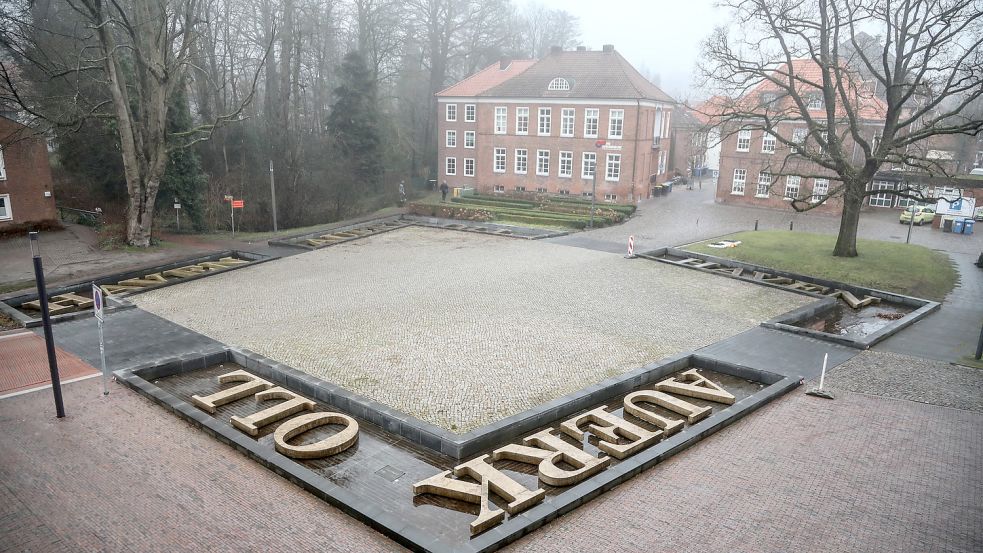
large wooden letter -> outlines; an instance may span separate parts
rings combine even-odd
[[[692,397],[729,405],[735,403],[735,397],[701,375],[693,368],[678,375],[678,378],[670,378],[656,384],[655,389],[664,392],[669,392],[688,397]]]
[[[283,419],[303,410],[312,410],[316,407],[314,402],[287,390],[281,387],[277,387],[255,394],[255,400],[260,401],[271,399],[284,399],[285,401],[253,414],[245,417],[237,416],[231,416],[232,425],[252,436],[258,435],[260,427],[264,426]]]
[[[655,398],[651,395],[653,392],[649,390],[641,390],[629,394],[623,399],[624,411],[660,428],[664,432],[667,437],[677,432],[683,428],[684,424],[684,420],[666,418],[651,410],[643,407],[638,404],[641,402],[647,402],[657,404]]]
[[[243,370],[239,370],[218,376],[219,384],[231,382],[242,382],[244,383],[215,393],[204,397],[196,395],[191,396],[192,402],[198,407],[209,413],[215,413],[217,407],[227,404],[272,387],[272,384]]]
[[[558,436],[552,434],[552,429],[547,429],[527,437],[522,442],[527,445],[510,444],[494,451],[492,456],[493,460],[508,459],[538,465],[538,475],[541,481],[551,486],[568,486],[581,481],[603,470],[612,461],[611,457],[597,458],[566,442]],[[560,460],[574,467],[574,470],[561,469],[557,465]]]
[[[496,508],[489,500],[489,493],[493,492],[509,502],[506,508],[509,514],[516,514],[541,501],[545,495],[545,489],[530,490],[499,471],[486,461],[488,454],[454,467],[454,476],[466,475],[481,483],[477,484],[450,478],[451,471],[445,471],[415,484],[413,488],[414,494],[429,493],[480,505],[479,516],[470,525],[472,535],[477,534],[501,522],[504,518],[505,512]]]
[[[662,431],[651,432],[637,425],[627,421],[607,411],[607,406],[601,406],[561,423],[561,430],[572,437],[582,440],[585,432],[579,429],[580,425],[584,423],[595,423],[588,425],[588,431],[602,439],[598,444],[598,448],[615,458],[623,459],[657,442],[663,435]],[[632,442],[622,445],[617,444],[619,434]]]
[[[302,415],[281,424],[274,432],[275,449],[282,454],[293,458],[310,459],[330,456],[341,452],[349,448],[358,440],[358,423],[350,417],[339,413],[327,412],[320,412]],[[346,427],[334,435],[314,443],[303,445],[289,445],[288,440],[306,431],[327,424],[342,424]]]
[[[626,396],[626,400],[631,396],[633,402],[644,401],[654,404],[679,414],[687,417],[687,422],[692,424],[710,415],[712,411],[711,407],[700,407],[686,401],[660,391],[654,390],[643,390]]]

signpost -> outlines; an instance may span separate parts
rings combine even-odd
[[[97,320],[98,327],[100,356],[102,373],[103,395],[108,395],[108,373],[105,356],[104,337],[103,325],[104,319],[104,298],[103,293],[100,287],[93,283],[92,286],[92,294],[94,315]]]
[[[174,208],[176,211],[176,221],[177,229],[180,230],[180,216],[181,204],[179,203],[177,199],[175,199],[173,204]]]
[[[275,189],[274,172],[273,163],[271,159],[269,163],[271,194],[272,207],[273,229],[274,233],[278,231],[277,218],[277,213],[276,200]]]

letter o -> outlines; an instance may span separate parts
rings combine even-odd
[[[289,420],[280,425],[274,432],[275,447],[278,452],[291,458],[306,459],[312,459],[326,457],[339,453],[354,445],[358,437],[358,424],[353,418],[339,413],[329,412],[319,412],[302,415]],[[346,427],[337,434],[314,443],[302,445],[289,445],[288,440],[307,431],[328,424],[342,424]]]

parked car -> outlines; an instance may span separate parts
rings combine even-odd
[[[931,223],[936,214],[934,208],[930,206],[910,206],[901,212],[899,220],[900,224],[907,224],[911,223],[912,217],[912,213],[914,213],[914,219],[913,224],[920,225],[927,223]]]

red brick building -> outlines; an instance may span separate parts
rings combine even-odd
[[[600,51],[554,49],[542,60],[503,60],[438,93],[438,151],[439,179],[452,187],[471,187],[486,194],[549,194],[591,196],[595,163],[600,169],[596,181],[597,199],[625,204],[648,196],[650,183],[666,181],[668,173],[669,127],[675,101],[644,77],[608,44]]]
[[[0,116],[0,231],[18,226],[57,220],[57,212],[52,191],[52,180],[46,145],[42,138],[30,135],[27,128],[8,118]]]

